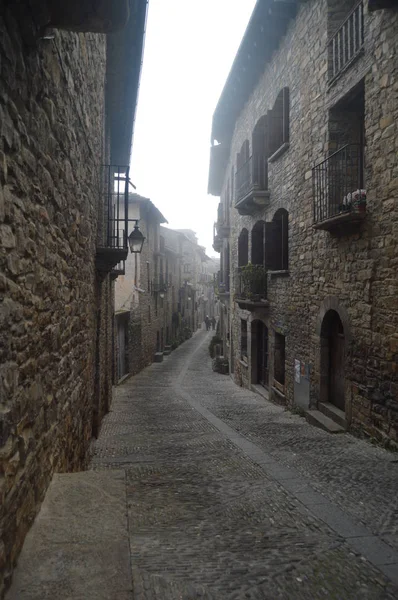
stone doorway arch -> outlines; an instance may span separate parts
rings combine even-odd
[[[319,402],[324,403],[330,403],[346,414],[347,403],[350,399],[347,390],[347,379],[348,347],[351,337],[347,311],[339,303],[337,298],[329,296],[324,302],[319,313],[317,325],[317,333],[320,339],[320,373]]]

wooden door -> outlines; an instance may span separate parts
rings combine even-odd
[[[345,344],[343,327],[340,319],[337,314],[331,325],[329,339],[329,401],[342,411],[345,411],[344,376],[344,348]]]
[[[264,387],[268,388],[269,381],[268,372],[268,330],[266,326],[261,322],[259,322],[257,328],[257,358],[258,362],[257,367],[258,379],[258,383]]]

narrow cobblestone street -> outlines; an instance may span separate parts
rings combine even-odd
[[[212,335],[201,331],[159,364],[154,364],[119,387],[111,411],[105,420],[95,448],[91,468],[97,471],[113,469],[124,470],[126,475],[129,538],[134,600],[219,599],[390,599],[398,597],[398,507],[397,478],[398,462],[394,455],[347,434],[334,436],[312,427],[302,418],[269,403],[258,395],[238,387],[227,377],[212,372],[207,348]]]

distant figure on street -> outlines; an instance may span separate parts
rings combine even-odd
[[[211,320],[212,330],[215,330],[216,324],[216,320],[214,316],[213,316]]]
[[[209,331],[211,322],[208,315],[207,314],[205,320],[206,330]]]

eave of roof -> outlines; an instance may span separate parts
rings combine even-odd
[[[129,0],[130,16],[126,26],[120,31],[107,35],[106,106],[110,136],[110,159],[112,165],[128,166],[130,162],[135,117],[144,45],[148,0]]]
[[[150,199],[139,195],[140,194],[129,194],[129,201],[128,199],[129,204],[133,204],[138,203],[146,206],[148,213],[151,213],[151,216],[159,223],[168,223],[167,219],[163,215]]]
[[[216,140],[221,143],[228,143],[232,135],[235,122],[254,87],[265,67],[286,31],[289,21],[295,17],[299,0],[257,0],[255,7],[236,55],[213,116],[212,131],[212,144]]]

